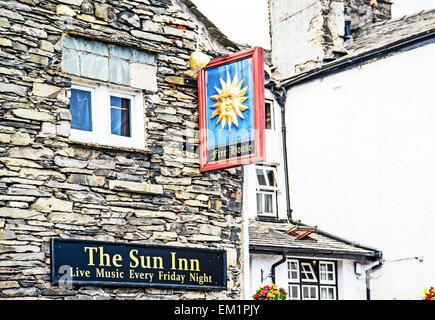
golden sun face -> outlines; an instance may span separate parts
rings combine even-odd
[[[227,74],[227,80],[226,84],[221,78],[220,81],[222,87],[221,89],[214,87],[218,94],[209,97],[217,103],[210,107],[216,109],[210,118],[212,119],[219,115],[216,125],[221,122],[222,131],[224,129],[226,124],[228,123],[228,128],[230,132],[233,123],[238,128],[238,117],[244,119],[242,111],[249,109],[248,107],[241,104],[249,98],[247,97],[243,97],[248,89],[248,86],[242,89],[241,88],[243,82],[243,78],[239,83],[239,81],[236,73],[232,81],[231,81],[228,71]]]

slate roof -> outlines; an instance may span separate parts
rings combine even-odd
[[[365,261],[379,260],[381,254],[378,250],[361,245],[332,235],[318,229],[309,235],[309,240],[296,240],[296,236],[286,234],[286,231],[293,229],[296,225],[288,223],[279,223],[259,221],[250,221],[249,226],[249,244],[251,253],[273,253],[278,254],[286,252],[290,255],[337,258]]]
[[[405,16],[401,18],[368,25],[357,30],[353,36],[355,41],[350,42],[346,48],[350,54],[354,55],[380,47],[382,47],[413,36],[435,29],[435,8],[430,10],[425,10],[413,15]]]

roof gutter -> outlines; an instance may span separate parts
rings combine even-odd
[[[348,67],[357,63],[362,63],[365,61],[370,60],[381,55],[387,54],[393,51],[402,49],[422,41],[430,39],[435,36],[435,28],[423,32],[412,36],[378,48],[364,52],[355,56],[351,56],[347,58],[342,58],[327,64],[319,68],[309,71],[288,79],[281,80],[279,86],[287,88],[299,84],[303,82],[323,75],[335,71]]]
[[[307,257],[307,256],[320,258],[331,259],[339,259],[352,260],[357,262],[366,263],[373,263],[373,261],[377,261],[382,254],[379,252],[372,252],[350,251],[342,250],[320,249],[298,248],[281,247],[277,247],[258,245],[250,245],[249,248],[250,253],[257,254],[277,255],[281,255],[285,253],[289,256]]]
[[[347,244],[355,247],[363,249],[368,250],[375,252],[377,256],[382,256],[382,252],[377,249],[365,246],[362,245],[356,242],[345,239],[338,236],[334,235],[322,230],[316,228],[316,232],[327,237],[332,238],[336,240]]]

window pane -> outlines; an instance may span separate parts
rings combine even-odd
[[[269,182],[269,186],[276,186],[276,182],[274,174],[274,171],[272,170],[268,170],[266,171],[267,173],[268,180]]]
[[[264,174],[263,170],[261,169],[256,169],[257,177],[259,185],[266,186],[267,186],[266,180]]]
[[[303,299],[312,300],[317,300],[318,298],[318,291],[317,286],[302,286],[302,297]]]
[[[317,281],[317,279],[312,268],[310,264],[306,263],[301,263],[301,269],[302,267],[301,274],[301,279],[307,281]]]
[[[334,289],[332,288],[328,288],[328,299],[331,300],[335,299],[334,294]]]
[[[335,300],[336,298],[335,292],[335,288],[333,287],[322,287],[320,288],[321,292],[321,299],[324,300]]]
[[[265,104],[265,129],[272,129],[272,123],[271,104],[267,102]]]
[[[273,213],[273,198],[272,194],[264,194],[264,202],[265,212],[268,213]]]
[[[320,262],[319,266],[320,270],[320,278],[321,282],[326,283],[335,283],[335,265],[334,263],[326,262]]]
[[[320,290],[320,294],[321,300],[326,300],[327,298],[327,288],[323,287],[321,287]]]
[[[261,193],[257,193],[257,213],[259,213],[263,212],[263,200],[262,202],[263,195]]]
[[[317,298],[317,296],[316,291],[317,293],[316,287],[310,287],[310,297],[313,298]]]
[[[292,300],[298,300],[299,298],[299,285],[289,285],[288,296],[289,299]]]
[[[92,113],[91,92],[82,90],[75,89],[71,89],[70,111],[72,118],[70,122],[71,128],[74,129],[88,131],[92,131]]]
[[[305,286],[302,287],[303,293],[303,297],[304,299],[308,299],[309,297],[309,288]]]
[[[299,269],[298,262],[296,261],[288,261],[287,266],[288,264],[288,275],[289,281],[293,281],[292,282],[300,280],[299,279]]]
[[[112,96],[110,97],[111,109],[111,133],[117,135],[131,137],[130,130],[130,99],[123,98]]]

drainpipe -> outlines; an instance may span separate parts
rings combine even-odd
[[[274,285],[276,279],[275,274],[275,268],[279,265],[285,262],[287,258],[287,254],[288,253],[284,252],[281,260],[278,261],[273,264],[271,268],[271,276],[272,282]]]
[[[370,277],[371,273],[372,273],[376,270],[382,266],[383,262],[382,253],[379,252],[379,254],[378,261],[377,261],[372,264],[365,270],[366,276],[366,298],[367,300],[371,300],[371,296]]]
[[[273,94],[281,109],[281,124],[283,152],[284,178],[285,177],[286,200],[287,210],[287,216],[290,223],[297,224],[297,222],[293,221],[292,216],[292,211],[290,203],[289,179],[288,164],[287,152],[286,133],[285,108],[286,101],[287,95],[287,91],[283,86],[278,89],[275,85],[271,85],[271,90]]]

